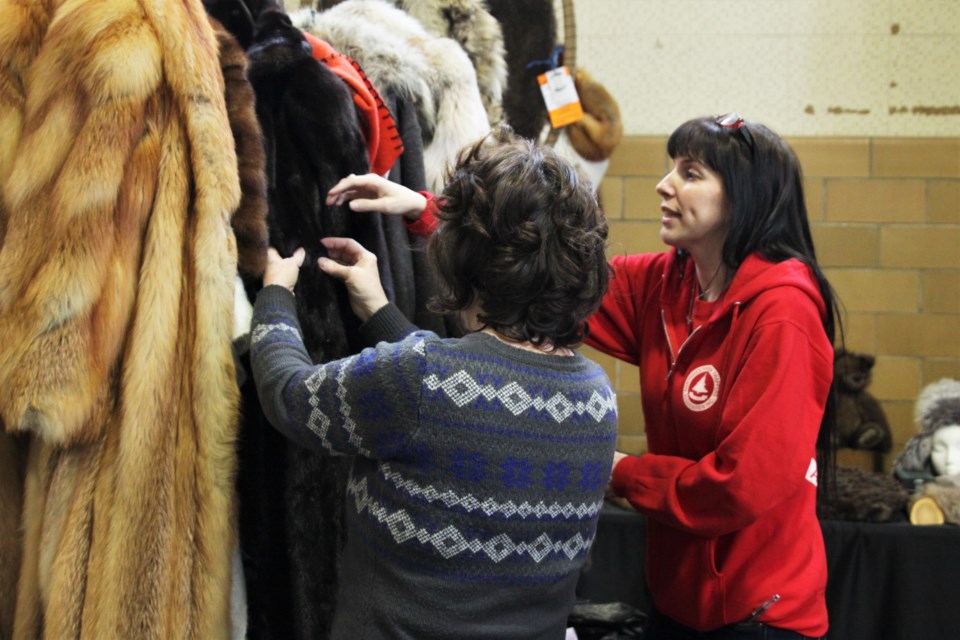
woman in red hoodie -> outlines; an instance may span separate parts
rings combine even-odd
[[[649,453],[638,456],[616,455],[609,491],[626,499],[648,517],[647,578],[655,606],[644,638],[796,638],[825,636],[828,625],[825,597],[827,571],[824,547],[816,510],[820,444],[821,462],[829,458],[832,411],[827,411],[833,370],[833,339],[837,317],[832,290],[817,263],[805,207],[799,162],[791,148],[768,128],[733,115],[687,121],[670,136],[667,150],[675,165],[656,187],[662,199],[660,238],[673,249],[665,253],[619,257],[610,261],[616,273],[599,312],[591,319],[588,343],[602,351],[639,366]]]
[[[639,367],[648,452],[639,456],[616,454],[609,489],[647,516],[647,580],[654,603],[644,635],[645,639],[819,638],[829,628],[825,600],[827,570],[824,546],[816,511],[818,472],[829,468],[832,413],[833,338],[838,316],[831,288],[817,263],[805,207],[799,162],[791,148],[768,128],[733,115],[687,121],[670,136],[667,150],[675,165],[656,187],[662,199],[660,239],[672,248],[664,253],[613,257],[615,276],[599,310],[591,320],[587,344]],[[427,199],[364,176],[341,181],[329,197],[351,200],[354,210],[384,210],[417,219],[415,230],[426,234],[433,226]]]

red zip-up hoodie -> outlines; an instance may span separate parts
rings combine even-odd
[[[834,352],[822,326],[826,308],[809,268],[795,259],[773,264],[754,254],[743,261],[726,293],[700,318],[694,303],[694,265],[689,258],[678,262],[676,251],[613,258],[614,279],[599,311],[591,319],[588,343],[599,350],[639,366],[648,453],[623,459],[614,470],[611,486],[647,516],[647,579],[657,610],[683,624],[704,631],[747,620],[758,609],[771,602],[755,620],[810,636],[822,636],[829,628],[825,600],[827,570],[822,534],[816,515],[816,440],[832,380]],[[693,330],[687,320],[693,311]]]

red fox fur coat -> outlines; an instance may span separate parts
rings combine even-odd
[[[25,475],[22,551],[13,638],[223,638],[229,631],[230,555],[233,543],[233,486],[238,395],[230,343],[237,250],[230,223],[239,198],[237,161],[226,111],[216,41],[200,0],[1,0],[0,5],[0,363],[0,426],[30,439]]]

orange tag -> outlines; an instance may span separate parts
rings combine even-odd
[[[538,76],[538,81],[549,115],[552,127],[559,128],[578,121],[583,118],[583,110],[576,90],[574,81],[565,65],[547,72]]]

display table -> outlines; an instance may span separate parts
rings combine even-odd
[[[882,524],[822,521],[828,563],[827,603],[830,617],[829,640],[960,640],[960,527],[945,525],[923,527],[902,523]],[[603,508],[590,562],[578,583],[578,597],[597,602],[627,602],[647,612],[651,607],[644,579],[645,518],[608,502]]]

